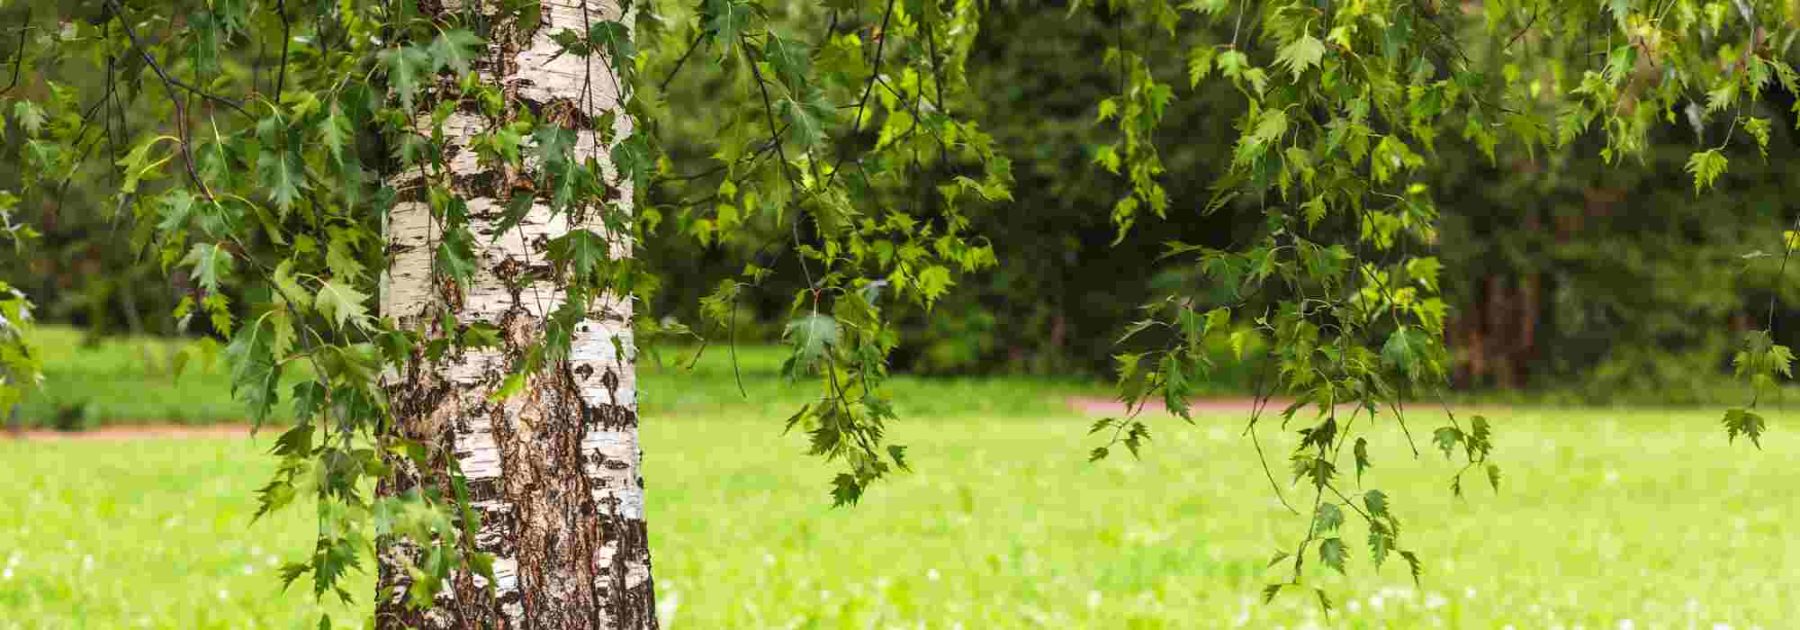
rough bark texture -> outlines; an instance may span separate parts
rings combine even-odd
[[[417,554],[407,540],[381,540],[376,625],[385,628],[656,628],[640,470],[629,301],[612,295],[596,300],[575,333],[568,359],[528,378],[524,391],[496,403],[489,398],[527,349],[543,337],[545,317],[562,303],[564,293],[547,269],[545,244],[571,230],[588,229],[609,237],[616,257],[630,254],[627,243],[604,233],[597,220],[576,224],[539,202],[516,228],[495,234],[506,199],[528,175],[483,169],[468,146],[469,139],[492,122],[476,114],[458,112],[445,123],[449,182],[468,204],[479,269],[466,291],[434,278],[431,267],[438,234],[424,198],[422,173],[401,173],[392,179],[401,196],[388,217],[387,237],[391,258],[381,302],[382,313],[432,336],[455,333],[438,329],[437,313],[446,308],[462,323],[488,322],[502,329],[503,346],[456,353],[433,363],[419,355],[403,373],[391,375],[388,389],[399,432],[455,460],[465,478],[480,525],[474,547],[494,556],[495,585],[469,573],[455,575],[429,611],[407,608],[408,564]],[[620,109],[617,84],[604,58],[561,55],[549,35],[565,28],[583,32],[595,21],[620,18],[615,0],[545,0],[537,33],[519,33],[504,26],[478,71],[505,91],[509,105],[578,131],[576,152],[605,162],[606,148],[591,126],[604,112],[617,112],[615,138],[629,133],[629,121]],[[400,466],[402,472],[377,490],[392,495],[418,487],[447,488],[448,472]],[[456,2],[421,0],[426,11],[457,10]],[[620,202],[630,199],[629,183],[610,175]]]

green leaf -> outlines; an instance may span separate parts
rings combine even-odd
[[[637,54],[636,48],[631,36],[629,27],[617,21],[604,20],[596,22],[589,28],[587,36],[591,46],[605,52],[616,73],[622,77],[626,74]]]
[[[150,152],[165,140],[175,140],[167,136],[147,138],[135,146],[127,155],[116,162],[125,176],[119,186],[119,194],[126,195],[136,192],[139,182],[157,178],[159,174],[157,169],[169,160],[173,156],[165,156],[152,162]]]
[[[796,91],[806,86],[806,78],[811,72],[811,54],[805,43],[798,40],[783,38],[771,33],[767,38],[763,50],[763,56],[768,62],[770,67],[782,81]]]
[[[1487,476],[1494,491],[1498,491],[1501,479],[1501,473],[1498,465],[1490,462],[1486,466]]]
[[[324,282],[315,297],[314,307],[323,315],[334,322],[335,326],[341,329],[352,323],[359,328],[368,328],[369,315],[363,303],[369,296],[360,292],[348,285],[333,280]]]
[[[1364,503],[1371,517],[1380,518],[1389,516],[1388,507],[1388,500],[1385,493],[1377,489],[1371,489],[1364,494]]]
[[[746,3],[735,0],[706,0],[702,13],[708,33],[720,51],[721,58],[729,56],[740,35],[749,23],[752,8]]]
[[[432,68],[439,70],[447,68],[460,75],[470,71],[470,62],[482,55],[484,41],[477,35],[467,30],[459,29],[448,29],[440,32],[429,45],[427,50]]]
[[[1188,76],[1190,80],[1190,87],[1194,87],[1210,75],[1214,67],[1214,62],[1218,49],[1210,45],[1203,45],[1190,48],[1188,59]]]
[[[1372,561],[1376,568],[1380,568],[1391,551],[1394,543],[1394,538],[1384,523],[1371,524],[1367,538],[1370,549]]]
[[[1415,583],[1415,586],[1419,586],[1422,572],[1420,561],[1413,552],[1403,550],[1398,553],[1408,562],[1411,576]]]
[[[634,133],[615,144],[610,152],[613,164],[622,178],[632,181],[638,190],[647,189],[654,162],[645,134]]]
[[[1345,572],[1344,565],[1347,554],[1346,547],[1340,538],[1333,537],[1322,540],[1318,551],[1321,562],[1326,566],[1336,570],[1341,574]]]
[[[1406,326],[1401,326],[1392,333],[1384,344],[1382,350],[1382,359],[1385,364],[1395,368],[1403,375],[1412,376],[1417,373],[1417,369],[1423,353],[1424,338],[1422,333]]]
[[[361,279],[365,272],[365,267],[357,253],[357,243],[362,233],[350,230],[331,228],[327,233],[329,237],[325,256],[327,266],[336,277],[344,279]]]
[[[1434,442],[1444,453],[1447,460],[1451,455],[1453,450],[1463,439],[1463,434],[1461,430],[1455,427],[1449,426],[1445,426],[1439,428],[1434,431]]]
[[[551,241],[549,248],[550,259],[565,268],[571,269],[577,278],[591,278],[605,265],[611,260],[608,244],[599,233],[586,229],[572,229],[566,234]]]
[[[407,46],[383,50],[377,56],[379,63],[387,72],[389,91],[399,98],[403,108],[412,110],[415,96],[425,78],[433,73],[433,60],[431,54],[417,46]]]
[[[794,349],[796,358],[804,365],[809,367],[824,357],[825,352],[839,342],[841,333],[839,324],[832,316],[821,314],[807,314],[790,321],[785,327],[783,336]]]
[[[863,493],[864,489],[863,485],[859,483],[854,476],[840,472],[834,479],[832,495],[834,506],[841,507],[855,504]]]
[[[1372,467],[1367,450],[1367,442],[1366,438],[1358,437],[1353,448],[1358,484],[1362,475],[1365,470]]]
[[[253,419],[258,425],[265,419],[276,400],[275,388],[279,380],[272,347],[272,335],[261,325],[247,325],[238,330],[225,350],[225,354],[232,368],[232,391],[234,396],[249,407]]]
[[[1766,422],[1762,416],[1750,410],[1742,408],[1734,408],[1727,411],[1722,421],[1728,432],[1728,441],[1734,441],[1737,436],[1742,435],[1750,439],[1755,447],[1760,449],[1760,436],[1766,428]]]
[[[1303,33],[1299,38],[1282,47],[1277,53],[1276,63],[1286,67],[1290,74],[1297,80],[1300,75],[1310,68],[1320,66],[1326,50],[1322,42],[1308,33]]]
[[[565,53],[581,57],[588,57],[592,51],[588,42],[581,33],[573,29],[563,28],[551,35],[551,40],[559,46],[558,56]]]
[[[1333,502],[1322,502],[1315,513],[1314,524],[1314,534],[1333,531],[1342,525],[1344,518],[1343,511]]]
[[[1727,170],[1728,162],[1726,157],[1718,148],[1693,153],[1686,164],[1685,171],[1693,175],[1695,192],[1698,193],[1713,185],[1717,178]]]
[[[257,162],[259,179],[278,208],[286,212],[300,196],[300,191],[304,186],[304,167],[298,154],[292,151],[265,148],[261,153]]]
[[[35,136],[39,134],[47,119],[44,110],[35,103],[29,100],[19,100],[14,102],[13,106],[15,122],[24,130],[27,136]]]
[[[343,114],[338,104],[334,103],[328,108],[326,116],[318,123],[318,130],[320,142],[337,162],[342,163],[345,149],[353,143],[354,133],[350,118]]]
[[[436,252],[436,260],[439,271],[446,274],[460,286],[466,287],[472,282],[477,269],[473,244],[473,234],[465,227],[446,230]]]
[[[1265,565],[1265,568],[1273,567],[1291,556],[1289,552],[1281,550],[1278,550]]]
[[[192,266],[190,277],[198,282],[200,286],[210,293],[217,293],[221,280],[229,276],[233,267],[234,259],[230,252],[212,243],[196,243],[182,260],[182,264]]]
[[[824,137],[822,117],[826,113],[818,109],[814,103],[797,101],[791,98],[786,98],[777,103],[777,110],[782,119],[790,125],[787,137],[800,147],[812,147],[823,141]]]

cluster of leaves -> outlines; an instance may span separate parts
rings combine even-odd
[[[980,127],[953,112],[951,104],[967,90],[963,67],[978,29],[978,4],[909,1],[833,2],[820,6],[716,0],[698,6],[660,5],[657,26],[639,34],[660,44],[644,51],[633,112],[650,129],[701,124],[713,140],[690,156],[670,151],[649,180],[661,197],[676,201],[639,210],[646,224],[668,221],[703,244],[755,243],[741,273],[700,300],[706,327],[734,340],[736,314],[780,270],[803,280],[792,292],[784,336],[793,351],[783,370],[791,378],[817,381],[822,395],[790,418],[787,427],[808,432],[813,453],[846,465],[832,482],[835,503],[854,503],[870,483],[905,465],[902,447],[882,445],[884,425],[895,413],[881,389],[897,337],[890,316],[897,305],[929,307],[952,287],[957,275],[993,266],[993,247],[969,233],[966,206],[1010,200],[1010,164]],[[703,74],[709,111],[670,110],[667,87],[684,72]]]
[[[35,355],[28,336],[33,324],[33,305],[26,295],[4,281],[0,281],[0,413],[11,413],[25,393],[36,387],[42,379],[41,363]],[[32,236],[31,228],[13,223],[12,211],[18,199],[11,194],[0,190],[0,236],[0,240],[9,241],[16,247],[22,248]]]
[[[1309,544],[1325,565],[1342,571],[1345,545],[1331,537],[1348,505],[1368,523],[1371,555],[1378,564],[1398,541],[1387,498],[1361,506],[1343,491],[1337,456],[1351,444],[1358,478],[1369,465],[1365,438],[1353,430],[1361,413],[1374,425],[1386,408],[1411,443],[1402,412],[1406,401],[1443,385],[1449,363],[1443,340],[1446,305],[1437,295],[1440,263],[1432,257],[1438,214],[1420,174],[1443,132],[1451,129],[1493,159],[1502,141],[1527,153],[1565,146],[1593,130],[1606,140],[1600,154],[1611,163],[1644,152],[1649,128],[1673,120],[1683,104],[1696,128],[1723,111],[1761,148],[1768,144],[1769,122],[1745,113],[1771,81],[1793,82],[1782,49],[1797,26],[1788,4],[1711,2],[1487,3],[1474,15],[1438,2],[1379,1],[1347,3],[1114,0],[1104,5],[1121,17],[1120,36],[1106,59],[1119,63],[1121,91],[1099,103],[1098,118],[1118,121],[1120,140],[1097,156],[1106,170],[1124,174],[1133,187],[1112,213],[1121,230],[1130,229],[1140,202],[1162,216],[1169,204],[1154,177],[1162,168],[1151,140],[1171,99],[1169,91],[1130,51],[1126,31],[1174,35],[1184,29],[1231,33],[1230,40],[1195,47],[1188,56],[1189,87],[1226,83],[1244,99],[1230,166],[1218,179],[1202,214],[1233,204],[1254,206],[1263,216],[1262,229],[1245,243],[1226,249],[1170,242],[1164,260],[1193,267],[1200,282],[1168,293],[1126,335],[1160,329],[1163,347],[1119,355],[1121,396],[1134,411],[1154,397],[1185,419],[1192,383],[1206,374],[1204,335],[1229,330],[1256,335],[1271,349],[1259,360],[1268,378],[1259,400],[1276,392],[1296,399],[1282,414],[1284,427],[1308,407],[1316,409],[1290,460],[1293,477],[1314,492],[1311,525],[1295,551],[1290,585],[1299,583]],[[1489,424],[1478,416],[1465,429],[1452,416],[1432,437],[1447,457],[1459,453],[1467,461],[1451,483],[1460,495],[1463,472],[1481,466],[1498,489]],[[1770,375],[1787,370],[1787,349],[1754,342],[1738,362],[1740,372]],[[1718,146],[1697,150],[1688,163],[1698,191],[1706,189],[1728,166]],[[1135,414],[1095,425],[1135,452],[1149,431]],[[1470,59],[1469,32],[1508,40],[1490,52],[1500,77]],[[1195,309],[1207,289],[1232,288],[1236,301],[1204,314]],[[1731,433],[1756,437],[1761,419],[1742,409],[1727,417]],[[1579,69],[1586,57],[1573,51],[1599,42],[1606,61],[1600,68]],[[1522,36],[1549,55],[1522,55],[1509,47]],[[1254,440],[1260,410],[1245,429]]]

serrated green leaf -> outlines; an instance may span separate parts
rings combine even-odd
[[[368,328],[369,315],[363,303],[369,296],[346,284],[334,280],[324,282],[315,297],[314,305],[320,314],[333,321],[335,326],[341,329],[348,325],[353,325],[359,328]]]
[[[551,241],[549,247],[549,258],[560,267],[570,270],[579,278],[591,278],[610,262],[610,252],[608,244],[602,236],[593,230],[583,229],[573,229],[564,235]]]
[[[1421,578],[1422,572],[1421,563],[1417,557],[1413,552],[1402,550],[1399,553],[1408,563],[1411,576],[1417,586],[1421,585]]]
[[[1382,349],[1382,359],[1384,363],[1394,368],[1404,375],[1411,376],[1417,373],[1423,350],[1423,334],[1407,326],[1401,326],[1390,334]]]
[[[1693,153],[1686,164],[1685,170],[1693,176],[1695,192],[1698,193],[1713,185],[1717,178],[1727,170],[1729,159],[1717,148]]]
[[[1445,426],[1436,429],[1433,436],[1434,442],[1444,453],[1447,460],[1451,455],[1454,448],[1463,441],[1464,435],[1461,430],[1451,426]]]
[[[1727,411],[1722,421],[1728,432],[1728,441],[1733,441],[1740,435],[1747,437],[1752,441],[1753,445],[1760,449],[1760,436],[1766,428],[1766,422],[1762,416],[1750,410],[1742,408],[1734,408]]]
[[[841,331],[838,323],[832,316],[821,314],[807,314],[794,319],[786,325],[783,336],[794,349],[796,359],[805,366],[810,367],[822,359],[827,351],[839,342]]]
[[[417,46],[405,46],[397,48],[390,48],[378,53],[377,60],[386,71],[389,91],[397,97],[405,109],[412,109],[415,97],[427,76],[433,73],[433,60],[431,54]]]
[[[1367,450],[1367,442],[1366,438],[1358,437],[1353,446],[1353,454],[1355,462],[1358,483],[1360,484],[1360,480],[1362,475],[1365,470],[1372,467]]]
[[[481,37],[467,30],[461,29],[449,29],[440,32],[427,47],[431,67],[437,70],[449,69],[459,75],[466,73],[470,70],[470,62],[479,57],[483,51],[483,41]]]
[[[259,179],[277,208],[285,212],[300,198],[302,188],[306,187],[304,180],[304,167],[298,154],[288,150],[263,149],[257,161]]]
[[[209,293],[215,293],[219,290],[220,282],[231,274],[234,264],[234,259],[230,252],[213,243],[197,243],[191,247],[181,263],[192,267],[190,277]]]
[[[620,22],[608,20],[594,22],[589,28],[587,35],[588,43],[596,50],[604,51],[615,72],[624,77],[637,55],[637,51],[628,26]]]
[[[1342,525],[1344,518],[1343,511],[1333,502],[1322,502],[1315,513],[1314,524],[1314,533],[1320,533],[1334,531]]]
[[[1289,73],[1296,79],[1307,70],[1321,65],[1326,49],[1322,42],[1308,33],[1303,33],[1301,36],[1280,49],[1277,53],[1276,64],[1286,67]]]
[[[1383,518],[1388,516],[1388,500],[1385,493],[1377,489],[1371,489],[1364,494],[1364,504],[1370,516],[1376,518]]]
[[[702,13],[707,31],[720,51],[721,59],[731,54],[740,34],[748,25],[751,13],[751,6],[737,0],[706,0]]]
[[[1344,566],[1347,555],[1345,546],[1340,538],[1325,538],[1320,543],[1318,552],[1321,562],[1326,566],[1336,570],[1341,574],[1345,572]]]

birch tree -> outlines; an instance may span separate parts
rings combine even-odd
[[[455,458],[453,467],[402,465],[380,487],[383,496],[462,485],[475,520],[473,549],[489,558],[482,576],[453,570],[430,608],[408,606],[412,567],[422,561],[417,548],[398,536],[382,542],[376,620],[384,627],[642,628],[656,626],[638,442],[630,300],[614,291],[591,296],[569,282],[602,260],[630,256],[629,234],[599,214],[628,210],[631,186],[608,164],[610,149],[632,130],[607,53],[567,55],[551,34],[625,24],[615,3],[601,0],[544,2],[535,28],[526,28],[513,16],[496,16],[490,38],[471,51],[475,79],[498,88],[504,100],[498,115],[454,110],[435,123],[442,132],[440,173],[403,170],[387,178],[398,196],[384,230],[390,258],[380,311],[402,329],[422,330],[425,344],[459,334],[439,323],[442,317],[487,331],[492,342],[431,358],[418,349],[385,386],[398,434],[427,448],[427,459]],[[515,164],[483,158],[477,146],[485,130],[517,120],[521,113],[536,113],[563,145]],[[563,205],[527,185],[538,175],[581,161],[603,168],[597,179],[613,202],[605,208]],[[474,239],[465,253],[472,268],[465,282],[446,282],[434,241],[446,238],[435,204],[454,204]],[[544,366],[509,378],[520,361],[533,361],[555,316],[575,322],[555,332],[570,337],[559,357],[544,356]],[[420,111],[432,111],[432,98],[421,98]]]

